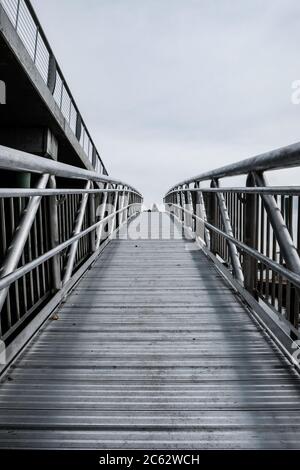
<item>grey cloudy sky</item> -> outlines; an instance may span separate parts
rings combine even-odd
[[[291,83],[300,78],[300,2],[295,0],[54,0],[32,0],[66,78],[110,173],[133,184],[144,193],[146,202],[159,202],[165,191],[177,181],[212,168],[300,140],[300,107],[291,103]],[[299,184],[299,172],[290,171],[285,179],[290,183]],[[282,178],[276,175],[271,182],[280,183]]]

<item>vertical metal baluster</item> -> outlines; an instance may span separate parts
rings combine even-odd
[[[81,237],[78,243],[77,256],[78,263],[79,265],[84,255],[84,237]],[[85,213],[88,208],[88,198],[85,212],[83,214],[81,230],[83,230],[84,226]],[[77,208],[80,203],[80,196],[78,196],[78,201]]]
[[[64,213],[64,237],[66,240],[70,238],[71,234],[72,227],[73,215],[70,207],[71,203],[72,200],[74,196],[71,194],[66,194],[64,197],[63,209]]]
[[[62,243],[62,210],[61,197],[58,196],[57,199],[57,204],[58,224],[58,228],[59,240],[59,244]],[[62,273],[63,267],[63,263],[64,253],[63,251],[58,255],[59,257],[59,263],[60,273]],[[53,240],[52,238],[51,242],[51,244]]]
[[[225,202],[227,206],[226,198],[228,200],[229,208],[227,205],[228,209],[228,215],[229,221],[231,225],[232,229],[232,233],[235,238],[235,217],[234,206],[233,193],[227,193],[223,194],[226,196]]]
[[[300,196],[298,196],[297,201],[298,206],[297,209],[297,232],[296,236],[297,242],[297,249],[299,257],[300,255]]]
[[[49,234],[51,229],[49,221],[50,217],[50,212],[49,210],[50,206],[49,201],[50,203],[50,198],[44,198],[42,205],[43,209],[41,213],[42,221],[44,248],[45,252],[50,250]],[[51,268],[52,258],[44,263],[45,267],[45,273],[46,293],[50,293],[52,287],[51,280],[52,282],[51,273]]]
[[[76,221],[78,210],[79,202],[80,200],[78,195],[74,195],[73,200],[73,215],[72,222],[70,226],[70,238],[72,234],[72,227],[74,227],[74,221]],[[74,267],[76,267],[79,261],[80,257],[80,252],[82,243],[82,239],[79,239],[77,246],[76,255],[75,253]]]
[[[186,195],[187,205],[187,209],[189,212],[193,212],[193,206],[192,202],[191,193],[190,191],[187,191]],[[192,232],[193,232],[193,219],[192,215],[188,214],[188,225]]]
[[[280,314],[282,313],[283,301],[283,279],[281,275],[277,275],[278,283],[278,310]],[[286,210],[285,209],[285,196],[281,194],[280,198],[280,202],[283,219],[286,221],[288,227],[288,222],[287,217],[288,215]],[[281,249],[279,252],[279,264],[283,265],[283,259]]]
[[[34,270],[32,270],[31,272],[30,270],[29,277],[30,281],[29,282],[29,287],[31,302],[31,308],[34,304],[35,302],[35,298],[34,285],[35,287],[34,278]],[[28,260],[29,262],[33,260],[32,252],[31,233],[31,231],[28,236],[27,244],[28,250]]]
[[[196,194],[196,215],[202,219],[203,223],[196,221],[196,234],[205,241],[206,245],[210,251],[211,246],[210,231],[204,226],[205,222],[207,222],[207,216],[205,203],[205,199],[203,194],[204,193],[200,191],[200,185],[197,181],[197,183],[195,183],[195,188],[199,189]]]
[[[246,194],[245,199],[245,244],[251,248],[257,249],[257,211],[256,196],[253,194]],[[244,258],[244,280],[245,288],[250,292],[253,297],[257,298],[257,261],[251,256],[245,253]],[[246,186],[251,188],[254,184],[253,176],[251,174],[247,176]]]
[[[271,237],[270,223],[266,213],[265,212],[266,220],[266,256],[270,258],[270,235]],[[266,266],[265,269],[266,274],[265,289],[267,302],[270,302],[270,298],[269,300],[270,294],[270,290],[269,286],[270,282],[270,271],[269,267]]]
[[[24,311],[21,313],[25,314],[26,313],[28,309],[27,294],[27,283],[28,275],[24,275],[22,278],[22,285],[23,297],[23,301]],[[25,204],[23,203],[23,199],[21,198],[19,198],[19,202],[18,211],[20,215],[23,212]],[[26,264],[25,253],[24,249],[22,252],[21,260],[21,264],[24,265]]]
[[[67,202],[67,200],[65,196],[62,196],[60,203],[60,230],[61,238],[60,242],[62,243],[62,242],[66,241],[65,224],[65,205]],[[64,250],[64,251],[62,254],[62,263],[61,272],[63,271],[63,267],[65,263],[66,254],[66,250]]]
[[[62,205],[58,206],[57,196],[51,196],[49,200],[49,204],[50,232],[50,245],[51,249],[59,245],[60,241],[60,237],[59,233],[61,225],[59,219],[59,213]],[[62,255],[58,254],[51,258],[51,266],[53,282],[53,287],[56,292],[61,288],[61,256]],[[55,176],[51,176],[49,184],[51,189],[56,189],[57,185]]]
[[[32,249],[33,255],[33,259],[37,258],[39,254],[38,245],[38,239],[37,222],[38,214],[39,210],[38,210],[34,221],[32,230],[33,234],[33,241],[32,245],[33,245]],[[39,300],[41,296],[40,275],[40,266],[37,266],[34,271],[35,283],[37,297],[37,301]]]
[[[117,185],[116,184],[115,189],[113,203],[112,212],[114,215],[111,219],[111,227],[109,231],[109,235],[112,236],[113,233],[115,228],[116,215],[115,214],[117,207],[119,194],[118,191],[119,186]]]
[[[260,246],[259,248],[261,253],[264,254],[266,253],[265,249],[266,243],[266,232],[265,217],[265,213],[263,205],[263,202],[259,194],[257,197],[257,208],[259,212],[258,220],[260,223]],[[266,293],[266,279],[267,271],[268,270],[264,269],[263,263],[260,263],[260,292],[262,297],[265,297]],[[264,272],[265,274],[265,286],[264,283]]]
[[[20,317],[20,299],[19,284],[19,280],[18,280],[14,283],[15,291],[15,308],[16,316],[15,320],[18,321],[19,321]],[[19,217],[21,216],[21,212],[19,210],[19,204],[20,198],[17,198],[15,204],[16,208],[15,206],[16,212],[17,212]]]
[[[186,223],[186,215],[184,211],[185,207],[185,196],[183,191],[180,191],[180,205],[183,210],[181,212],[181,219],[184,226]],[[182,189],[185,187],[183,186],[180,188]]]
[[[179,186],[178,189],[178,190],[176,194],[177,204],[177,206],[181,207],[181,199],[179,190]],[[182,220],[182,212],[181,210],[177,208],[176,211],[176,215],[179,220]]]
[[[61,242],[64,242],[68,238],[66,234],[66,211],[65,207],[67,203],[67,196],[66,199],[63,195],[63,198],[61,202],[61,234],[62,238]]]
[[[7,248],[7,239],[6,226],[5,205],[5,201],[2,197],[0,200],[0,212],[1,222],[0,229],[2,244],[2,248],[0,256],[1,256],[1,264],[5,257],[5,256]],[[0,334],[2,337],[2,319],[0,315]],[[3,314],[4,316],[4,311]]]
[[[108,193],[109,192],[105,191],[102,198],[101,199],[101,203],[99,212],[98,216],[100,222],[105,216],[105,214],[108,201]],[[96,243],[96,250],[98,250],[100,246],[102,239],[103,227],[103,223],[101,223],[98,228],[97,232]],[[109,187],[109,183],[106,183],[104,187],[106,191]]]
[[[38,212],[38,224],[39,232],[40,246],[39,255],[41,255],[45,252],[44,237],[43,231],[44,227],[43,220],[43,203],[44,201],[42,199],[40,209]],[[44,296],[46,292],[46,263],[44,263],[40,266],[42,277],[42,290],[43,294],[42,295]]]
[[[287,199],[286,217],[287,221],[287,226],[292,238],[296,240],[296,231],[294,234],[293,228],[294,230],[293,215],[293,207],[294,197],[290,195]],[[285,310],[286,318],[290,319],[292,311],[291,306],[291,285],[290,281],[286,280],[285,281]],[[297,243],[296,246],[297,248]]]
[[[89,199],[89,226],[95,225],[96,221],[96,213],[95,198],[95,194],[90,194]],[[89,239],[90,243],[90,253],[94,253],[96,250],[96,230],[93,230],[90,235]],[[91,189],[95,189],[95,185],[93,182],[91,185]]]
[[[12,284],[9,289],[7,291],[6,303],[7,315],[7,321],[8,327],[9,329],[12,325],[12,313],[11,296]],[[10,238],[12,238],[15,231],[15,220],[14,207],[14,203],[13,198],[9,198],[9,213],[11,218],[10,221]]]
[[[273,269],[272,271],[272,275],[271,298],[271,302],[274,307],[275,305],[276,291],[276,287],[277,273],[276,275]],[[276,250],[276,246],[277,242],[275,233],[273,227],[272,230],[272,258],[275,262],[276,260],[276,255],[277,257]],[[274,196],[276,202],[277,204],[277,195]]]

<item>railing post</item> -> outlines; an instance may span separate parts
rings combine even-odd
[[[90,211],[89,217],[90,225],[94,225],[96,222],[96,217],[95,198],[95,194],[91,193],[89,199],[89,213]],[[90,238],[91,247],[91,251],[93,254],[96,250],[96,230],[92,232],[91,231]],[[95,184],[91,183],[91,184],[91,189],[93,189]]]
[[[122,192],[122,196],[120,196],[120,200],[119,209],[122,209],[125,207],[126,199],[126,186],[123,187],[124,191]],[[125,219],[124,215],[124,211],[122,210],[122,212],[120,212],[118,217],[119,223],[119,228],[122,225]]]
[[[177,188],[178,192],[176,194],[177,204],[180,208],[181,206],[181,195],[180,191],[181,187],[180,186]],[[177,209],[177,214],[176,214],[178,218],[178,219],[182,221],[183,219],[182,217],[183,211],[179,209]]]
[[[115,212],[116,212],[119,198],[119,194],[118,189],[119,189],[119,185],[116,185],[115,190],[112,208],[112,214],[114,214],[112,218],[111,219],[111,227],[109,232],[109,236],[112,236],[113,232],[114,232],[117,219]]]
[[[194,211],[192,198],[191,193],[191,191],[187,191],[186,195],[187,205],[188,211],[192,212]],[[188,225],[191,229],[194,234],[193,224],[194,220],[192,214],[188,214],[188,219],[187,217],[188,222],[187,226]],[[188,187],[187,185],[187,189],[189,189]]]
[[[245,244],[252,248],[257,249],[257,196],[254,194],[245,194],[244,217],[244,230]],[[257,288],[257,260],[246,253],[244,253],[244,261],[243,265],[244,277],[244,286],[254,298],[258,299]],[[247,178],[246,185],[247,187],[251,187],[255,186],[254,175],[250,173]]]
[[[240,262],[238,251],[236,247],[232,242],[228,241],[227,243],[234,276],[242,285],[244,281],[244,279]],[[233,237],[233,233],[229,216],[227,209],[225,200],[224,196],[222,192],[217,192],[217,198],[218,202],[225,233]],[[212,183],[214,188],[218,188],[219,186],[217,181],[213,180]]]
[[[63,278],[63,285],[65,285],[70,279],[72,275],[78,245],[79,241],[77,240],[72,244],[68,254],[67,261]],[[89,195],[88,193],[84,193],[82,198],[75,222],[73,234],[74,235],[78,234],[81,230],[88,201]],[[89,180],[86,184],[85,189],[90,189],[91,183]]]
[[[196,214],[199,218],[203,220],[203,223],[196,219],[196,235],[202,239],[205,243],[209,250],[210,250],[210,244],[211,246],[210,238],[210,234],[209,230],[205,227],[205,223],[207,220],[206,210],[204,202],[203,194],[200,190],[200,183],[196,181],[195,185],[195,189],[199,189],[196,192]]]
[[[209,194],[209,206],[207,212],[207,216],[209,224],[210,223],[214,226],[218,226],[218,220],[217,201],[217,197],[216,193],[212,192],[210,193]],[[217,241],[217,235],[213,232],[212,231],[210,238],[210,251],[215,255],[216,255],[218,250]],[[213,185],[213,181],[211,181],[210,186],[211,188],[215,187]]]
[[[103,196],[100,207],[100,214],[97,214],[99,218],[100,222],[104,218],[107,205],[108,197],[108,193],[106,190],[103,194]],[[103,227],[103,223],[101,223],[97,231],[96,242],[96,250],[98,250],[100,246],[102,239]],[[104,187],[105,190],[109,189],[109,183],[106,183]]]
[[[57,196],[50,196],[49,199],[50,221],[50,240],[51,248],[54,248],[59,245],[59,230],[58,209]],[[60,255],[54,255],[51,261],[53,280],[53,284],[54,290],[58,291],[61,287],[61,274],[60,259]],[[56,180],[55,176],[50,176],[49,185],[51,189],[56,189]]]
[[[131,204],[133,197],[134,196],[130,193],[128,193],[126,201],[126,204],[127,206]],[[125,215],[125,222],[127,223],[130,216],[130,208],[128,208],[127,210],[126,208]]]
[[[182,190],[180,193],[180,198],[181,204],[180,204],[183,209],[186,209],[186,203],[185,194]],[[186,223],[186,214],[184,210],[182,210],[181,213],[181,218],[184,225],[185,227]],[[184,189],[184,186],[182,186],[181,189]]]

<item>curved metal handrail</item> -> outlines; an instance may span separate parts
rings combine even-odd
[[[212,180],[241,175],[246,175],[252,172],[262,172],[296,167],[300,166],[300,143],[298,142],[287,146],[286,146],[246,159],[206,172],[200,174],[182,181],[173,186],[168,192],[179,186],[188,185],[192,183]]]
[[[84,180],[89,180],[95,182],[115,184],[129,187],[133,191],[142,196],[135,188],[122,181],[110,176],[101,175],[95,172],[52,160],[0,145],[0,170],[9,170],[29,172],[39,174],[50,174],[59,177]]]
[[[194,237],[201,239],[211,254],[220,258],[229,268],[239,284],[245,287],[255,299],[261,299],[280,315],[290,321],[292,332],[299,329],[300,299],[299,277],[300,272],[300,187],[268,186],[263,172],[300,166],[300,142],[191,177],[178,183],[167,192],[164,198],[167,209],[192,231]],[[246,187],[221,187],[218,180],[239,175],[247,175]],[[199,186],[202,181],[211,181],[210,189]],[[199,233],[199,223],[202,227]]]
[[[54,295],[59,292],[66,293],[83,264],[88,267],[115,232],[141,211],[143,199],[141,193],[127,183],[118,179],[13,149],[0,146],[0,169],[11,187],[0,188],[0,213],[2,242],[0,246],[0,338],[8,343],[15,333],[28,323],[28,318],[33,318],[47,302],[51,303]],[[23,180],[16,177],[17,174],[30,175],[31,182],[24,176]],[[17,187],[20,183],[26,187]]]

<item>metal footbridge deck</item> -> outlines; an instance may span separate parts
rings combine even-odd
[[[300,186],[270,186],[268,178],[273,172],[300,168],[300,142],[204,172],[176,184],[160,199],[161,207],[147,211],[142,194],[129,183],[109,175],[30,0],[0,0],[0,414],[0,450],[33,449],[300,449]],[[172,182],[174,166],[170,166],[162,177]],[[207,156],[199,153],[199,167],[203,161],[207,169]],[[186,157],[182,155],[182,174],[186,174]],[[162,164],[153,170],[155,175],[167,168]],[[139,185],[138,173],[132,167],[132,177]]]
[[[169,241],[164,239],[164,228],[170,225],[169,214],[144,213],[131,224],[140,224],[142,237],[134,242],[123,237],[111,241],[91,268],[85,274],[65,301],[49,319],[4,377],[0,389],[0,447],[5,448],[136,448],[279,448],[298,448],[300,436],[300,378],[278,348],[214,265],[201,250],[194,250],[194,242],[180,238],[180,229],[175,222],[175,237]],[[146,238],[150,226],[151,239]]]

